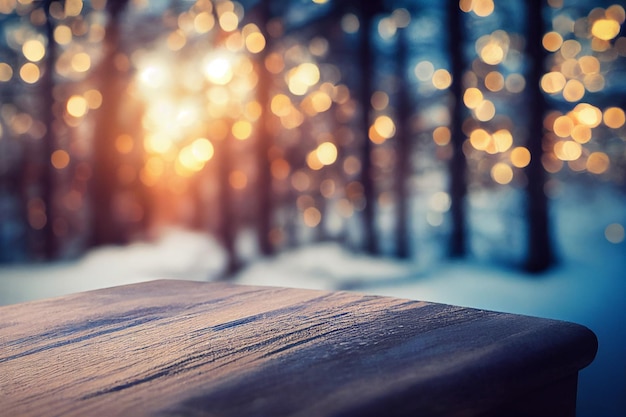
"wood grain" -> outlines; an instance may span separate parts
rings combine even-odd
[[[481,415],[505,408],[565,380],[570,397],[578,370],[592,362],[598,342],[589,329],[570,323],[430,303],[349,293],[178,281],[155,281],[39,301],[0,307],[0,414],[12,416],[269,416],[342,416]]]

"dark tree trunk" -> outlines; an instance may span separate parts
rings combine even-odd
[[[43,139],[44,143],[44,149],[42,159],[41,177],[42,199],[45,206],[46,221],[42,231],[44,243],[44,255],[47,260],[53,260],[58,255],[58,245],[53,226],[56,214],[54,206],[55,186],[55,179],[56,173],[51,162],[51,157],[57,146],[54,125],[54,105],[55,101],[53,96],[55,64],[57,51],[56,43],[54,39],[54,27],[50,13],[51,0],[47,0],[44,4],[46,19],[45,31],[48,42],[47,51],[47,57],[45,63],[45,71],[41,81],[43,109],[43,121],[46,126],[46,133]]]
[[[93,174],[91,194],[92,198],[92,233],[90,242],[91,246],[97,246],[105,244],[119,244],[124,242],[125,236],[114,218],[112,205],[115,193],[118,186],[116,172],[118,157],[114,144],[118,130],[116,118],[124,88],[123,80],[124,78],[115,64],[115,58],[120,42],[120,34],[119,19],[128,3],[128,0],[107,1],[107,9],[109,16],[104,42],[105,53],[97,73],[101,86],[100,91],[103,98],[99,112],[94,143]]]
[[[267,30],[267,24],[270,18],[269,0],[261,0],[258,6],[258,25],[266,41],[265,49],[259,53],[257,61],[257,72],[259,76],[259,81],[257,89],[257,99],[263,108],[258,127],[257,161],[258,167],[257,189],[258,197],[257,230],[259,251],[264,255],[271,255],[274,249],[270,239],[270,234],[272,226],[273,194],[272,187],[271,164],[269,157],[269,151],[273,142],[269,128],[269,121],[272,116],[270,108],[271,99],[270,94],[272,79],[271,75],[265,66],[265,60],[272,47],[272,39]]]
[[[360,4],[360,33],[358,55],[361,77],[358,97],[362,107],[361,131],[363,136],[363,148],[361,174],[360,180],[363,187],[365,206],[363,212],[363,228],[365,247],[366,252],[374,255],[379,253],[376,230],[375,219],[376,192],[373,177],[373,168],[371,160],[372,144],[369,138],[370,116],[370,102],[373,92],[373,81],[374,63],[371,36],[373,19],[381,8],[380,1],[369,1]]]
[[[407,187],[411,172],[410,162],[411,158],[411,151],[410,140],[411,132],[410,128],[411,108],[409,93],[406,77],[408,46],[406,28],[401,28],[398,33],[398,42],[396,78],[399,83],[397,111],[396,152],[397,164],[395,168],[396,206],[396,257],[405,259],[410,257],[410,227],[409,212],[410,202]]]
[[[529,124],[529,135],[527,145],[532,157],[530,162],[525,171],[528,180],[526,188],[527,200],[528,241],[527,256],[525,268],[531,272],[539,272],[545,270],[552,264],[554,259],[549,230],[548,204],[544,189],[546,181],[546,173],[542,165],[541,158],[543,151],[543,120],[546,108],[546,101],[540,87],[540,80],[544,72],[544,65],[546,54],[542,44],[542,37],[546,30],[542,13],[543,0],[528,0],[528,8],[526,53],[533,64],[529,76],[529,107],[530,111]]]
[[[462,128],[464,114],[462,98],[463,94],[462,78],[464,69],[463,49],[464,41],[464,32],[462,14],[458,0],[449,0],[448,12],[449,22],[449,47],[451,60],[452,80],[450,91],[452,95],[453,105],[451,128],[451,142],[453,150],[449,165],[450,181],[450,189],[452,226],[449,255],[453,257],[462,257],[466,255],[466,201],[467,187],[466,172],[467,164],[463,150],[463,145],[465,138]]]
[[[235,246],[236,222],[236,215],[233,204],[234,197],[232,188],[229,181],[229,177],[233,166],[231,143],[232,139],[229,135],[220,142],[216,144],[216,161],[218,164],[218,170],[219,196],[218,200],[220,221],[218,227],[218,231],[219,237],[227,253],[227,264],[225,273],[223,278],[228,279],[238,270],[239,266]]]

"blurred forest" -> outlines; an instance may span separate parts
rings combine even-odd
[[[149,238],[160,226],[173,224],[215,235],[230,255],[231,273],[254,257],[321,240],[335,240],[356,251],[414,260],[463,256],[478,252],[534,272],[546,269],[558,258],[551,243],[550,200],[563,193],[563,184],[608,185],[616,192],[626,192],[626,54],[625,9],[615,1],[567,0],[290,0],[64,0],[0,0],[0,262],[26,262],[76,258],[92,247]],[[607,225],[606,238],[616,243],[624,241],[624,224]],[[474,220],[478,211],[489,214],[488,226]],[[496,231],[497,238],[480,239],[486,226]]]

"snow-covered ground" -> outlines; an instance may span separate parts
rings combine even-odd
[[[605,228],[612,223],[626,224],[626,202],[623,196],[604,193],[593,194],[578,201],[568,200],[558,204],[554,213],[555,229],[561,263],[543,275],[533,276],[477,259],[447,262],[425,268],[412,263],[355,254],[335,244],[327,243],[304,247],[283,253],[274,258],[256,260],[234,278],[236,283],[326,289],[345,289],[368,293],[452,304],[573,321],[587,326],[595,332],[599,340],[598,354],[594,362],[580,374],[578,412],[582,416],[626,416],[626,242],[610,243],[605,236]],[[0,268],[0,304],[8,304],[92,289],[162,278],[212,280],[222,275],[226,259],[221,248],[206,236],[177,229],[171,229],[164,232],[161,238],[151,243],[137,243],[124,248],[105,247],[92,251],[80,261],[41,266],[7,266]]]

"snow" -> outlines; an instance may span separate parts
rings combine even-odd
[[[256,260],[234,277],[234,283],[321,289],[339,289],[436,302],[571,321],[587,326],[595,332],[599,340],[599,349],[595,361],[579,375],[578,414],[582,416],[626,416],[626,327],[623,322],[626,315],[626,242],[610,243],[604,236],[605,228],[612,223],[626,224],[626,200],[623,196],[607,192],[587,192],[580,197],[555,200],[555,232],[561,263],[542,275],[528,275],[514,268],[495,265],[481,258],[442,262],[425,267],[414,262],[372,257],[352,252],[334,243],[316,244],[290,250],[272,258]],[[223,249],[208,236],[178,229],[168,229],[154,242],[139,242],[126,247],[105,247],[93,251],[79,261],[44,265],[5,266],[0,268],[0,305],[37,299],[93,289],[163,278],[176,279],[213,280],[222,276],[226,264]]]

